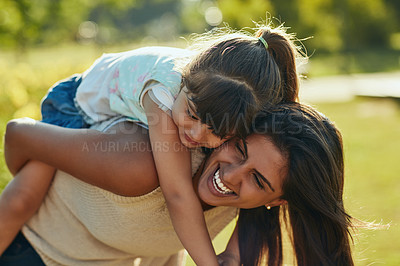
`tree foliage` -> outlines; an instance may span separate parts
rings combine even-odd
[[[273,0],[251,0],[247,1],[237,0],[219,0],[218,3],[227,21],[232,23],[235,27],[240,26],[248,26],[249,18],[259,22],[261,12],[269,11],[267,15],[273,17],[272,22],[276,23],[285,22],[286,27],[290,25],[300,38],[314,37],[307,42],[307,46],[313,49],[318,49],[321,51],[334,52],[359,49],[364,48],[388,47],[390,35],[395,32],[396,28],[399,29],[400,5],[398,0],[287,0],[283,1]]]
[[[390,36],[400,28],[400,5],[398,0],[287,0],[283,1],[273,0],[152,0],[32,0],[1,0],[0,5],[0,47],[16,48],[21,51],[29,47],[41,44],[54,44],[79,40],[79,25],[85,21],[94,21],[98,27],[98,32],[95,41],[105,43],[120,42],[137,38],[142,38],[149,35],[157,39],[166,39],[191,32],[201,32],[212,27],[205,23],[204,14],[208,6],[218,7],[222,11],[224,21],[234,28],[253,27],[253,21],[259,22],[271,17],[275,25],[285,21],[285,26],[291,26],[300,38],[315,36],[306,43],[311,50],[317,49],[321,51],[334,52],[365,48],[388,47]]]

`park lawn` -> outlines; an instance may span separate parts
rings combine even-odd
[[[331,118],[341,130],[344,139],[346,176],[345,191],[345,203],[350,214],[364,221],[373,221],[391,225],[390,229],[370,230],[360,229],[355,239],[355,251],[356,265],[369,265],[373,264],[394,265],[400,265],[400,232],[399,228],[400,216],[400,180],[397,175],[400,171],[400,166],[398,152],[400,148],[400,105],[398,101],[386,99],[358,98],[350,102],[315,104],[314,106]],[[39,103],[46,91],[53,83],[74,73],[83,71],[103,52],[92,47],[82,47],[78,49],[74,46],[64,46],[57,48],[50,48],[34,50],[22,57],[16,62],[14,57],[9,53],[0,52],[0,135],[4,134],[6,122],[15,117],[29,116],[39,119],[40,115]],[[3,138],[0,142],[0,192],[11,178],[4,163],[3,150]],[[217,251],[222,251],[225,242],[233,225],[222,233],[215,242]],[[116,52],[126,50],[128,46],[123,48],[110,48],[106,52]],[[193,265],[189,258],[187,265]],[[285,261],[290,265],[291,259]]]
[[[370,50],[362,50],[329,54],[321,53],[316,52],[310,56],[309,64],[304,67],[308,71],[307,75],[309,78],[321,76],[325,76],[340,75],[358,73],[366,73],[383,72],[398,71],[400,63],[400,50]]]
[[[355,239],[356,246],[355,251],[356,265],[370,265],[374,264],[391,265],[400,265],[400,255],[399,251],[400,245],[400,180],[399,176],[400,166],[398,153],[400,148],[400,99],[392,99],[360,98],[351,102],[332,104],[319,104],[315,106],[332,119],[341,130],[344,138],[345,162],[345,205],[352,216],[365,221],[390,224],[390,229],[370,230],[360,229]]]

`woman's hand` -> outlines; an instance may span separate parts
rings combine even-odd
[[[239,257],[236,256],[238,255],[225,251],[222,253],[221,253],[217,256],[219,265],[222,266],[240,266],[240,261]]]

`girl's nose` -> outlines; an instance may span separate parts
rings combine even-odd
[[[200,142],[203,138],[205,133],[206,127],[200,121],[197,123],[195,123],[191,129],[191,137],[192,137],[194,141],[196,141]]]

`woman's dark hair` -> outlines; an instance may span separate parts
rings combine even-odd
[[[253,129],[255,133],[264,135],[274,143],[286,158],[288,163],[287,175],[283,183],[283,194],[281,198],[287,200],[287,205],[274,207],[268,210],[263,206],[255,209],[240,210],[238,222],[239,232],[239,246],[242,265],[259,265],[265,259],[267,265],[282,265],[282,241],[280,215],[289,226],[296,261],[298,265],[353,265],[350,243],[351,239],[352,218],[346,212],[343,205],[343,192],[344,172],[342,138],[340,133],[334,125],[325,117],[310,107],[296,103],[279,105],[259,113],[255,120]]]
[[[283,27],[273,29],[264,25],[258,29],[255,36],[251,36],[246,32],[242,31],[233,33],[215,30],[194,40],[209,48],[200,52],[182,71],[182,86],[186,86],[190,98],[197,108],[197,114],[203,123],[209,125],[220,138],[232,135],[243,137],[248,134],[250,125],[255,113],[266,106],[270,106],[283,102],[293,102],[298,100],[298,76],[296,70],[296,59],[299,55],[293,41],[293,36],[286,33]],[[268,48],[257,38],[262,36],[268,44]],[[205,44],[204,39],[213,41]]]

